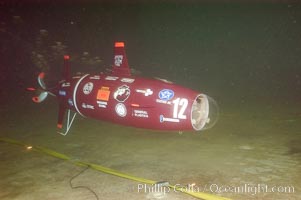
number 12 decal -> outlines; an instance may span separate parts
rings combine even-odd
[[[186,115],[184,115],[184,113],[188,105],[188,100],[185,98],[178,98],[172,101],[174,105],[173,112],[173,118],[184,119],[186,119]]]

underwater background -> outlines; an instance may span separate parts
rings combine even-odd
[[[280,186],[293,186],[294,192],[269,192],[251,193],[220,192],[219,195],[235,199],[300,199],[301,182],[301,10],[301,4],[291,3],[190,3],[177,2],[133,3],[116,2],[112,3],[81,2],[71,3],[46,2],[42,3],[10,2],[0,1],[0,80],[1,88],[0,93],[1,137],[9,137],[64,153],[78,159],[92,162],[134,175],[155,180],[167,180],[172,183],[185,185],[192,183],[201,186],[216,184],[227,186],[257,185]],[[219,121],[213,128],[199,132],[170,133],[131,128],[84,118],[78,117],[69,134],[65,137],[56,133],[57,105],[56,99],[51,97],[41,104],[34,104],[31,100],[33,94],[26,91],[26,87],[37,86],[36,76],[42,71],[46,72],[47,85],[53,85],[60,80],[64,54],[70,54],[72,73],[98,73],[109,70],[112,62],[113,46],[115,41],[124,41],[129,62],[135,75],[146,77],[160,77],[192,89],[204,92],[216,100],[220,109]],[[88,190],[73,190],[69,185],[70,178],[81,171],[81,167],[36,153],[31,153],[6,143],[0,143],[0,199],[96,199]],[[150,192],[137,192],[137,183],[104,174],[91,170],[87,170],[72,182],[76,184],[88,186],[102,199],[160,199]],[[166,199],[194,199],[189,196],[172,192],[159,198]]]

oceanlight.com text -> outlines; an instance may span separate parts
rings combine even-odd
[[[151,185],[143,184],[138,184],[137,188],[137,192],[140,193],[162,193],[166,194],[172,192],[178,193],[181,192],[202,192],[218,194],[227,193],[245,194],[249,194],[253,195],[265,193],[295,193],[295,189],[294,186],[288,185],[276,185],[270,186],[266,184],[244,184],[235,186],[233,185],[226,185],[216,184],[212,183],[214,184],[207,184],[203,186],[200,186],[195,184],[191,184],[183,186],[184,185],[178,184],[174,185],[174,187],[163,186],[155,184]]]
[[[215,184],[211,184],[209,188],[209,191],[213,193],[235,193],[240,194],[244,193],[254,195],[261,193],[293,193],[296,191],[295,190],[294,186],[286,186],[276,185],[270,186],[266,184],[245,184],[238,186],[231,186]]]

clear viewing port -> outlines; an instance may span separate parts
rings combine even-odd
[[[194,129],[198,131],[208,129],[213,127],[216,123],[218,119],[219,115],[219,111],[218,106],[214,99],[204,94],[201,94],[197,96],[192,105],[191,114],[191,123]]]

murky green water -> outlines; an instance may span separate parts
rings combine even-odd
[[[0,7],[4,17],[0,19],[1,83],[1,135],[25,141],[34,145],[44,146],[80,159],[93,162],[141,177],[157,180],[167,180],[171,183],[185,185],[193,183],[209,192],[210,188],[216,192],[217,186],[221,189],[220,195],[236,199],[300,199],[301,150],[300,146],[301,96],[301,8],[298,4],[163,4],[102,5],[69,5],[45,4],[41,6],[27,4],[12,7],[4,6]],[[59,75],[62,64],[61,55],[68,52],[71,56],[73,72],[96,72],[103,71],[111,65],[112,47],[115,40],[125,40],[130,65],[142,76],[165,78],[187,87],[204,92],[212,97],[218,102],[220,109],[220,118],[216,126],[199,134],[188,132],[181,135],[177,133],[164,133],[124,127],[88,119],[77,118],[69,136],[64,137],[56,134],[57,103],[53,97],[40,104],[32,104],[30,95],[23,89],[28,86],[36,85],[36,76],[40,70],[46,70],[48,74],[48,84],[54,83]],[[21,148],[1,143],[0,148],[1,166],[0,199],[94,199],[93,195],[85,190],[72,190],[69,185],[70,178],[78,173],[82,168],[36,153],[30,153]],[[93,189],[101,199],[155,199],[154,195],[137,191],[137,183],[88,170],[73,181],[74,185],[84,185]],[[259,184],[271,188],[276,185],[278,189],[295,188],[289,192],[267,192],[263,189],[255,194],[254,189]],[[170,192],[162,199],[193,199],[187,195]],[[221,190],[227,188],[242,187],[246,185],[250,187],[248,192],[237,192]]]

